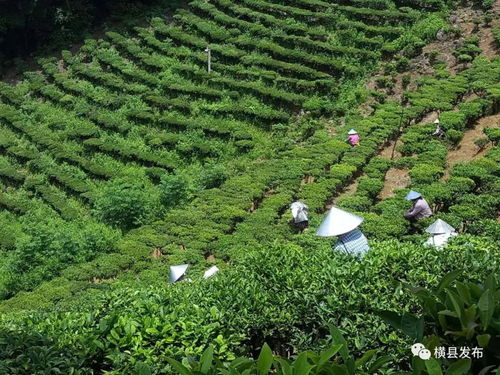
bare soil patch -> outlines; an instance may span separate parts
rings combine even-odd
[[[391,140],[387,146],[382,149],[378,155],[381,157],[386,158],[392,159],[401,157],[401,154],[397,149],[402,143],[399,137],[395,140]]]
[[[409,171],[406,169],[400,169],[392,168],[387,171],[385,176],[384,183],[384,187],[378,196],[379,200],[387,199],[394,196],[394,191],[398,189],[403,189],[409,185],[410,181]]]
[[[356,191],[359,183],[359,178],[355,178],[350,184],[346,186],[343,190],[336,198],[337,199],[339,199],[347,197],[352,195],[355,194]],[[331,205],[328,207],[326,208],[331,208]]]
[[[433,111],[424,116],[424,118],[420,121],[419,121],[417,125],[433,123],[437,118],[438,120],[439,115],[437,111]]]

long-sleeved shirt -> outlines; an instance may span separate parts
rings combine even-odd
[[[356,229],[349,232],[338,236],[338,242],[334,245],[333,249],[356,256],[361,257],[369,250],[369,245],[367,240],[360,230]]]
[[[405,213],[405,218],[410,219],[418,220],[423,218],[432,216],[432,211],[430,208],[429,204],[423,198],[419,198],[416,202],[412,208]]]
[[[360,138],[358,134],[352,134],[348,136],[347,141],[353,146],[359,144],[360,140]]]

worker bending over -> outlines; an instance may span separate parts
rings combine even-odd
[[[415,221],[428,217],[432,216],[432,211],[427,201],[423,198],[421,194],[412,190],[406,195],[405,199],[413,201],[413,205],[404,215],[404,217],[410,220]]]
[[[348,136],[346,140],[351,146],[358,146],[360,143],[360,138],[356,130],[352,129],[348,132]]]

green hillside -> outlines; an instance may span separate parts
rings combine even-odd
[[[301,7],[253,1],[238,4],[222,1],[213,4],[199,1],[178,12],[173,26],[155,18],[149,28],[139,28],[130,37],[109,32],[106,40],[88,40],[76,55],[63,51],[62,60],[46,59],[41,61],[42,72],[26,73],[26,79],[16,86],[2,85],[0,118],[2,129],[2,182],[5,186],[0,203],[17,217],[4,216],[9,228],[7,232],[26,235],[26,242],[13,258],[13,276],[5,281],[4,296],[9,298],[18,291],[32,289],[42,281],[58,275],[70,263],[85,261],[120,247],[119,235],[108,226],[125,231],[161,219],[166,211],[194,198],[210,205],[210,196],[225,202],[220,223],[209,218],[204,239],[215,239],[233,231],[234,224],[244,219],[252,201],[258,200],[275,185],[293,194],[293,188],[282,184],[277,173],[290,173],[279,165],[300,142],[307,142],[323,124],[315,119],[345,114],[352,105],[366,97],[366,93],[353,87],[375,67],[383,53],[388,54],[396,47],[414,49],[419,42],[405,38],[417,29],[423,39],[444,25],[438,14],[427,15],[412,8],[383,10],[342,5],[323,13],[326,3],[314,2]],[[317,151],[310,151],[319,169],[337,162],[344,145],[333,144],[319,151],[325,154],[322,161]],[[189,261],[201,261],[204,254],[213,252],[198,241],[194,245],[173,239],[156,246],[183,245],[189,248]],[[293,174],[283,177],[292,184],[309,171],[297,165]],[[245,190],[233,197],[212,188]],[[207,73],[207,46],[211,49],[213,72]],[[33,243],[39,232],[48,232],[45,242]],[[17,246],[10,235],[3,240],[7,249]],[[183,219],[177,217],[173,235],[184,226]],[[71,247],[71,251],[61,251],[61,241]],[[312,112],[305,116],[298,115],[302,109]],[[194,204],[196,211],[211,211]],[[287,197],[281,207],[290,203]],[[190,212],[182,208],[184,217]]]
[[[444,344],[478,344],[487,351],[482,361],[459,364],[434,360],[448,374],[474,374],[500,360],[497,346],[500,311],[498,295],[499,187],[500,59],[493,43],[498,27],[499,7],[494,3],[458,4],[435,1],[348,0],[333,2],[316,0],[194,0],[169,19],[154,18],[132,32],[108,32],[103,40],[86,40],[77,53],[63,51],[60,58],[40,59],[40,71],[28,72],[18,85],[0,84],[0,374],[166,374],[182,372],[172,358],[188,364],[187,356],[199,357],[211,344],[216,358],[228,362],[240,356],[257,358],[264,343],[284,359],[305,350],[322,351],[342,341],[335,332],[341,332],[347,341],[340,355],[330,354],[334,374],[441,374],[410,361],[409,348],[415,342],[436,333]],[[461,305],[450,314],[471,330],[464,339],[439,331],[436,315],[427,314],[425,331],[408,334],[421,320],[407,318],[405,335],[394,329],[380,311],[421,314],[427,311],[405,285],[435,289],[452,271]],[[332,204],[366,218],[361,227],[372,248],[362,261],[331,251],[332,242],[314,234]],[[425,230],[437,217],[445,220],[460,232],[445,250],[424,247]],[[402,216],[410,204],[403,199],[410,188],[423,193],[435,215],[413,224]],[[289,204],[300,199],[310,207],[310,230],[299,234],[290,223]],[[188,263],[191,282],[168,284],[168,266]],[[361,135],[361,146],[351,147],[344,140],[352,127]],[[215,264],[222,270],[216,277],[203,281],[203,271]],[[447,133],[443,138],[433,136],[437,115]],[[204,367],[197,374],[235,373]],[[366,355],[356,370],[348,363]],[[302,366],[293,373],[307,374]],[[311,365],[318,375],[322,366]]]

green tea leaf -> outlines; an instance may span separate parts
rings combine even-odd
[[[334,375],[349,375],[349,374],[345,366],[341,366],[333,364],[331,368],[331,373]]]
[[[402,318],[401,323],[401,327],[404,333],[410,337],[417,340],[421,339],[423,335],[424,325],[424,321],[422,317],[420,318],[408,313],[405,313]]]
[[[204,352],[200,360],[200,370],[202,373],[207,374],[212,364],[213,358],[213,347],[209,346]]]
[[[451,284],[462,272],[461,270],[455,270],[445,275],[438,285],[437,288],[437,292],[439,293],[441,292]]]
[[[392,360],[393,359],[389,356],[383,356],[379,358],[369,367],[368,372],[370,374],[372,374],[376,372],[383,366],[387,363],[391,362]]]
[[[257,361],[257,367],[259,371],[259,374],[263,375],[268,374],[269,371],[271,367],[273,360],[273,355],[271,350],[269,346],[265,343],[262,348]]]
[[[448,368],[445,375],[464,375],[468,374],[468,372],[471,366],[471,360],[469,359],[461,359],[451,364]]]
[[[489,334],[482,334],[484,335],[479,335],[475,338],[477,338],[477,341],[480,347],[484,348],[487,347],[491,338],[491,335]]]
[[[135,366],[135,374],[133,375],[151,375],[152,373],[151,368],[146,364],[142,362],[137,362]]]
[[[349,358],[349,354],[347,346],[347,341],[346,341],[338,328],[332,325],[331,327],[330,325],[330,332],[333,339],[334,344],[337,344],[342,345],[342,348],[339,350],[342,357],[345,362]]]
[[[425,366],[429,375],[442,375],[442,372],[441,367],[439,363],[436,359],[431,357],[427,360],[425,360]]]
[[[277,362],[280,364],[281,370],[283,375],[293,375],[293,369],[291,365],[285,359],[281,358],[277,358]]]
[[[490,323],[490,321],[493,316],[495,308],[495,304],[494,297],[493,293],[491,289],[487,289],[481,296],[478,303],[479,313],[480,319],[484,330],[486,330]]]
[[[361,358],[355,361],[355,365],[356,369],[361,367],[371,359],[377,352],[377,350],[373,349],[374,350],[370,350],[365,353],[364,354]]]
[[[317,363],[318,368],[319,367],[326,363],[331,358],[342,348],[342,344],[338,344],[340,345],[334,345],[330,348],[325,351],[322,352],[319,359]]]
[[[293,374],[296,375],[303,375],[301,374],[307,375],[311,370],[314,366],[310,365],[308,362],[308,358],[307,353],[303,352],[298,357],[294,362],[293,365]]]
[[[180,363],[174,359],[170,358],[167,358],[167,360],[172,367],[176,370],[178,374],[183,375],[192,375],[191,371]]]
[[[398,329],[402,329],[401,324],[402,318],[403,317],[395,312],[389,311],[381,311],[376,314],[379,316],[387,323],[391,325],[393,328]]]

